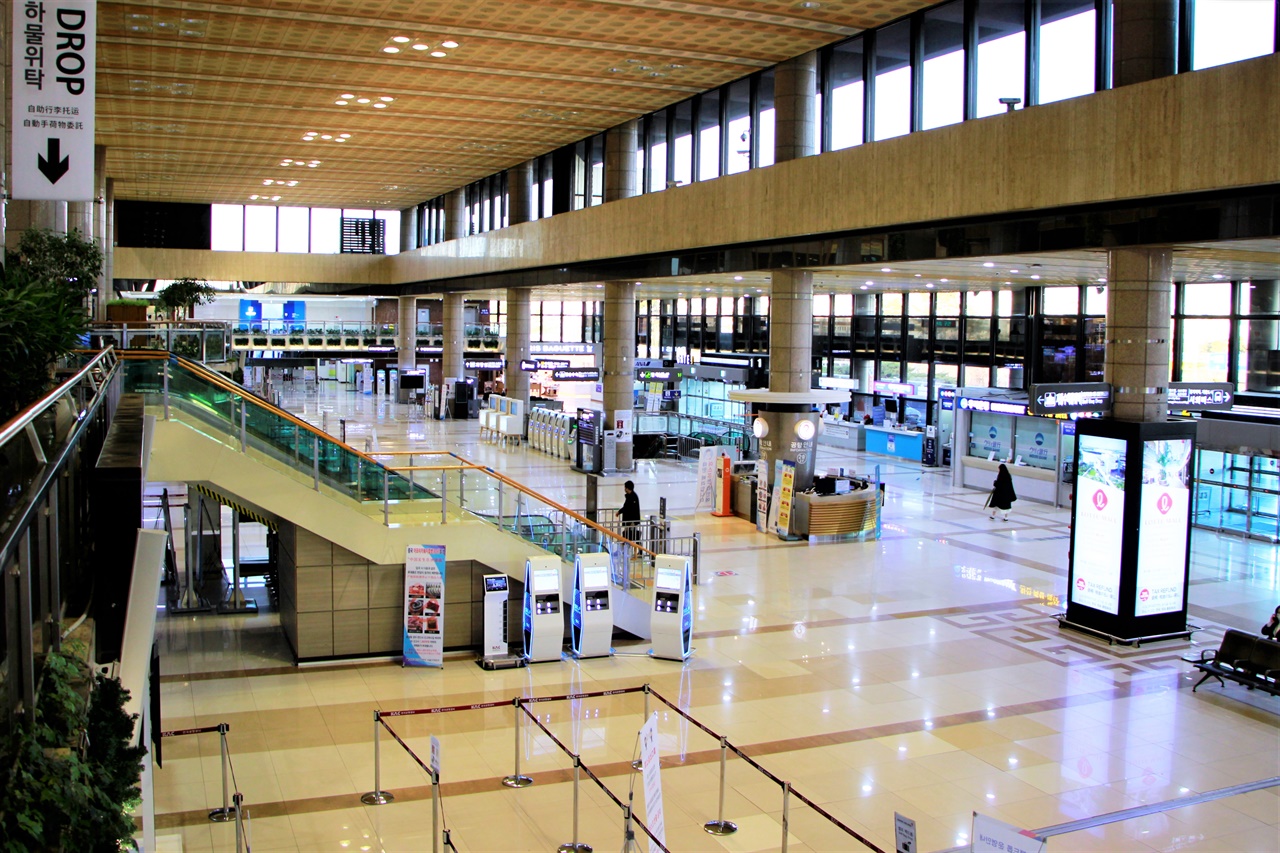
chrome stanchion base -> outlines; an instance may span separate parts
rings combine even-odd
[[[726,820],[715,820],[707,822],[704,826],[704,831],[715,836],[725,836],[733,834],[738,830],[738,826],[734,822]]]
[[[502,784],[507,787],[512,788],[524,788],[532,785],[533,781],[530,777],[522,775],[514,775],[512,776],[507,776],[502,779]]]
[[[219,808],[211,811],[208,816],[210,821],[217,822],[228,822],[234,819],[234,809],[229,808]]]
[[[560,845],[557,849],[557,853],[592,853],[593,849],[590,845],[580,842],[576,844],[571,842],[567,842]]]
[[[634,770],[641,771],[643,767],[642,761],[640,759],[636,759],[631,762],[631,765]]]
[[[361,796],[361,802],[366,805],[383,805],[394,801],[394,795],[386,791],[372,791]]]

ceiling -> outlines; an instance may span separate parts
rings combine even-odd
[[[107,147],[107,174],[114,179],[116,198],[199,203],[272,203],[286,205],[404,208],[695,94],[929,5],[933,0],[540,0],[253,0],[219,3],[180,0],[103,0],[98,5],[97,142]]]

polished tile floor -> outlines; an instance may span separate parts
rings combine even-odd
[[[1217,643],[1225,626],[1255,631],[1280,598],[1280,549],[1195,531],[1190,601],[1195,640],[1122,649],[1059,630],[1053,618],[1065,589],[1068,512],[1020,500],[1008,524],[986,518],[982,494],[952,488],[947,474],[872,456],[821,451],[817,463],[880,471],[888,486],[883,539],[875,542],[810,545],[766,537],[744,522],[693,511],[693,466],[642,460],[633,476],[646,515],[665,497],[677,530],[702,533],[702,582],[696,589],[695,655],[684,665],[644,657],[645,646],[621,647],[613,658],[486,673],[465,658],[449,660],[443,670],[406,670],[391,662],[293,669],[273,615],[168,617],[161,620],[163,729],[227,723],[235,782],[249,808],[254,851],[414,851],[431,849],[430,779],[387,735],[382,736],[382,786],[397,796],[389,806],[363,807],[358,795],[373,789],[373,712],[623,689],[650,683],[657,694],[748,753],[774,776],[884,851],[893,849],[893,812],[916,819],[921,851],[966,847],[974,810],[1033,829],[1280,775],[1280,700],[1210,683],[1193,695],[1190,657]],[[432,734],[442,742],[441,806],[460,851],[545,851],[572,840],[572,761],[533,723],[514,731],[514,709],[507,707],[389,719],[390,727],[425,760]],[[734,756],[728,760],[724,814],[741,827],[735,835],[713,838],[701,826],[718,815],[719,741],[654,697],[649,700],[659,719],[666,839],[671,851],[775,851],[782,846],[783,795],[779,784]],[[411,420],[406,408],[323,382],[319,389],[284,385],[286,407],[336,434],[341,417],[351,445],[379,449],[447,449],[502,471],[568,507],[583,507],[585,483],[561,461],[524,447],[504,449],[479,441],[478,423]],[[1272,788],[1053,837],[1050,851],[1280,851],[1280,789]],[[646,704],[641,693],[537,703],[531,710],[624,803],[634,790],[635,814],[644,817],[643,787],[630,766]],[[189,851],[234,849],[233,830],[204,816],[221,798],[217,736],[166,739],[163,768],[156,771],[157,832]],[[598,850],[623,848],[622,810],[583,775],[578,837]],[[787,810],[790,851],[841,851],[866,849],[794,796]],[[517,753],[534,786],[519,791],[500,786]],[[622,476],[601,485],[602,505],[621,505]]]

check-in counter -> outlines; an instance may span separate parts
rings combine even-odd
[[[922,459],[924,433],[916,431],[870,425],[866,425],[860,428],[866,433],[865,450],[871,453],[877,453],[919,463]]]
[[[821,420],[822,430],[819,434],[817,440],[819,444],[843,449],[861,451],[866,450],[866,433],[860,424],[854,422],[833,420],[825,417]]]
[[[1014,489],[1019,499],[1033,500],[1052,504],[1055,500],[1057,488],[1057,477],[1055,471],[1031,466],[1006,463],[1014,484]],[[991,461],[979,457],[967,456],[961,457],[963,468],[963,484],[967,487],[990,491],[1001,461]]]
[[[806,492],[796,495],[793,533],[809,536],[839,536],[853,534],[874,535],[881,494],[879,490],[875,486],[843,494],[821,495]]]

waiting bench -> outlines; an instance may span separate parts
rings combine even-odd
[[[1234,630],[1228,630],[1225,634],[1219,649],[1201,651],[1201,660],[1193,665],[1205,674],[1193,688],[1193,692],[1210,677],[1217,678],[1225,688],[1224,678],[1244,685],[1250,689],[1260,689],[1272,695],[1280,695],[1280,642]]]

